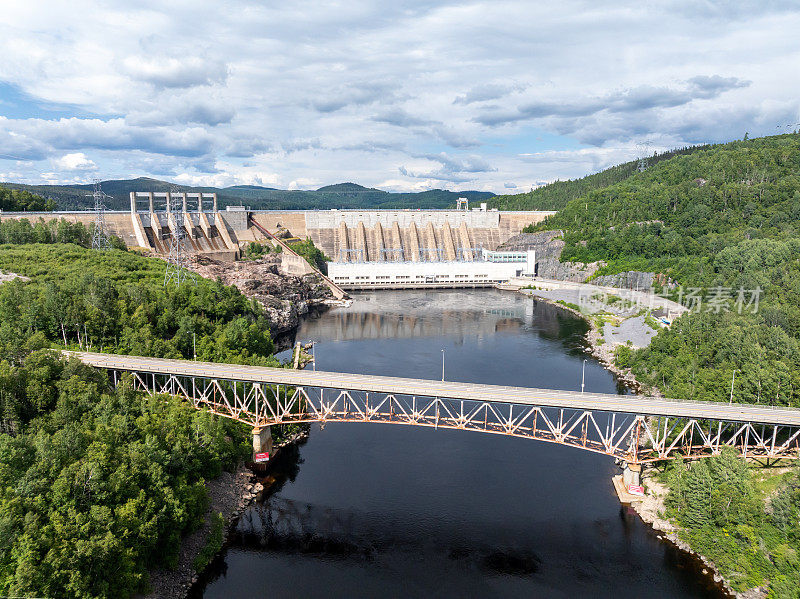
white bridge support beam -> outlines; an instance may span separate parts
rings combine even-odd
[[[260,427],[254,427],[252,432],[253,434],[253,454],[265,452],[272,453],[273,441],[271,434],[271,426],[262,426]]]
[[[625,462],[623,472],[623,482],[626,489],[632,485],[635,486],[640,486],[641,465]]]

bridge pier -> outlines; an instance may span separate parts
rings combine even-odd
[[[640,486],[641,464],[634,464],[626,462],[623,468],[623,482],[626,489],[631,485]]]
[[[270,426],[254,427],[253,430],[253,450],[254,454],[263,452],[272,453],[273,440],[271,434],[271,430]]]

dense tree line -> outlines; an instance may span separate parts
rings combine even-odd
[[[164,285],[165,262],[121,250],[93,251],[75,244],[0,244],[0,270],[27,276],[0,285],[0,571],[0,595],[64,597],[126,597],[146,589],[148,567],[174,565],[181,536],[198,525],[208,505],[204,482],[249,456],[248,428],[173,399],[149,400],[127,387],[109,388],[108,377],[75,361],[67,363],[49,348],[67,347],[164,357],[192,358],[196,349],[197,359],[277,366],[265,312],[260,305],[244,297],[236,288],[199,278],[178,287]],[[27,227],[25,235],[51,233],[50,242],[77,232],[62,225]],[[273,431],[277,438],[292,431]],[[85,229],[77,235],[85,241]]]
[[[325,255],[323,251],[316,247],[313,241],[309,237],[305,240],[291,244],[291,248],[313,266],[322,272],[327,274],[327,263],[331,259]]]
[[[291,249],[304,258],[307,262],[325,274],[327,274],[327,264],[331,259],[325,255],[323,251],[316,247],[312,239],[308,238],[303,241],[297,241],[290,243]],[[274,254],[280,254],[282,251],[282,247],[278,245],[273,246],[268,242],[250,242],[246,247],[243,255],[243,259],[248,260],[256,260]]]
[[[493,196],[491,192],[469,191],[452,191],[439,189],[406,193],[393,193],[349,183],[324,186],[317,190],[285,190],[243,185],[224,188],[177,186],[177,191],[217,193],[220,208],[230,205],[245,205],[253,209],[274,209],[278,210],[297,209],[371,209],[380,208],[409,209],[454,208],[458,197],[467,197],[471,203],[485,201]],[[29,185],[14,183],[5,183],[10,188],[30,194],[39,194],[54,198],[60,210],[92,209],[93,205],[91,197],[92,185]],[[103,189],[109,196],[105,207],[117,210],[128,210],[130,206],[129,195],[131,191],[167,192],[176,189],[174,183],[143,177],[131,180],[112,180],[102,182]]]
[[[165,262],[117,250],[98,252],[68,244],[0,246],[0,269],[31,277],[31,282],[16,280],[0,285],[0,356],[14,356],[24,352],[24,341],[39,334],[52,343],[120,353],[161,357],[192,358],[196,347],[197,357],[202,360],[257,364],[274,364],[272,343],[266,314],[258,303],[245,297],[235,287],[196,277],[192,282],[177,287],[164,285]]]
[[[53,219],[46,221],[40,218],[34,223],[25,218],[0,220],[0,244],[71,243],[86,247],[91,246],[91,232],[84,224],[77,222],[73,223],[63,219],[57,220]],[[110,240],[114,248],[125,250],[124,243],[113,235]]]
[[[670,328],[660,332],[646,349],[617,348],[617,365],[631,368],[639,381],[672,397],[701,400],[728,401],[733,384],[733,401],[800,406],[800,135],[792,134],[705,147],[665,160],[609,185],[601,184],[568,201],[559,213],[529,230],[563,229],[565,246],[560,259],[581,262],[605,261],[598,274],[637,270],[660,273],[663,286],[655,289],[698,309],[675,319]],[[692,548],[713,560],[738,590],[768,583],[771,598],[800,598],[800,476],[796,470],[782,478],[756,473],[729,450],[720,456],[689,464],[675,464],[666,471],[668,515],[678,522]],[[758,306],[738,301],[740,288],[747,295],[759,289]],[[687,300],[690,294],[701,298],[700,305]],[[715,306],[714,296],[729,298]]]
[[[54,201],[50,199],[46,199],[36,194],[24,189],[12,189],[4,186],[0,186],[0,211],[51,211],[55,209],[56,205]]]
[[[788,135],[733,143],[698,151],[660,163],[617,184],[592,191],[571,202],[558,214],[548,220],[547,226],[566,230],[563,260],[592,261],[634,257],[650,259],[714,255],[726,247],[748,239],[784,239],[800,236],[800,135]]]
[[[769,583],[770,597],[774,599],[796,599],[800,594],[800,554],[800,470],[796,469],[780,477],[763,479],[739,457],[732,448],[726,448],[721,455],[691,463],[672,462],[662,477],[671,489],[666,499],[667,515],[682,525],[682,534],[696,550],[713,561],[736,590],[742,591]]]

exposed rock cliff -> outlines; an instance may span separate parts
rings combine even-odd
[[[259,260],[228,263],[220,262],[207,257],[199,257],[191,266],[192,270],[207,278],[220,279],[224,284],[234,285],[245,295],[256,300],[265,307],[271,326],[271,332],[274,337],[292,330],[298,326],[300,317],[315,308],[326,305],[332,300],[331,292],[316,274],[308,274],[301,276],[282,274],[279,270],[280,256],[269,256]]]
[[[523,233],[512,237],[496,249],[503,251],[525,251],[529,249],[537,250],[537,259],[552,258],[559,258],[565,244],[562,238],[563,232],[559,230],[552,231],[544,231],[536,233]]]
[[[559,258],[565,244],[562,238],[563,232],[559,230],[534,233],[524,233],[513,237],[498,247],[498,250],[507,251],[525,251],[530,249],[536,251],[537,271],[538,276],[545,278],[575,282],[583,282],[593,275],[604,263],[596,262],[587,264],[567,262],[560,262]]]
[[[611,275],[604,275],[596,277],[592,282],[597,285],[623,288],[630,289],[648,289],[653,285],[655,277],[654,273],[637,271],[626,271]]]
[[[525,251],[531,249],[536,251],[537,275],[544,278],[574,282],[585,282],[596,273],[598,269],[605,265],[603,261],[588,263],[560,262],[560,256],[565,244],[562,238],[563,232],[559,230],[554,230],[528,234],[524,233],[513,237],[497,248],[504,251]],[[635,289],[649,289],[656,280],[656,275],[650,272],[626,271],[616,274],[598,276],[591,281],[595,285]]]

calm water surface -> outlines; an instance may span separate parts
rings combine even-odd
[[[239,523],[237,533],[204,589],[196,593],[206,599],[311,597],[718,597],[678,552],[664,544],[638,518],[620,506],[609,479],[619,471],[611,458],[572,448],[494,435],[381,424],[337,424],[313,427],[309,440],[273,463],[274,491],[261,505],[251,508]],[[357,295],[352,306],[304,321],[297,339],[317,341],[317,369],[439,379],[445,349],[445,373],[448,380],[580,390],[585,323],[553,307],[510,293],[471,290],[435,292],[376,292]],[[586,364],[586,391],[622,392],[612,376],[591,358]]]

